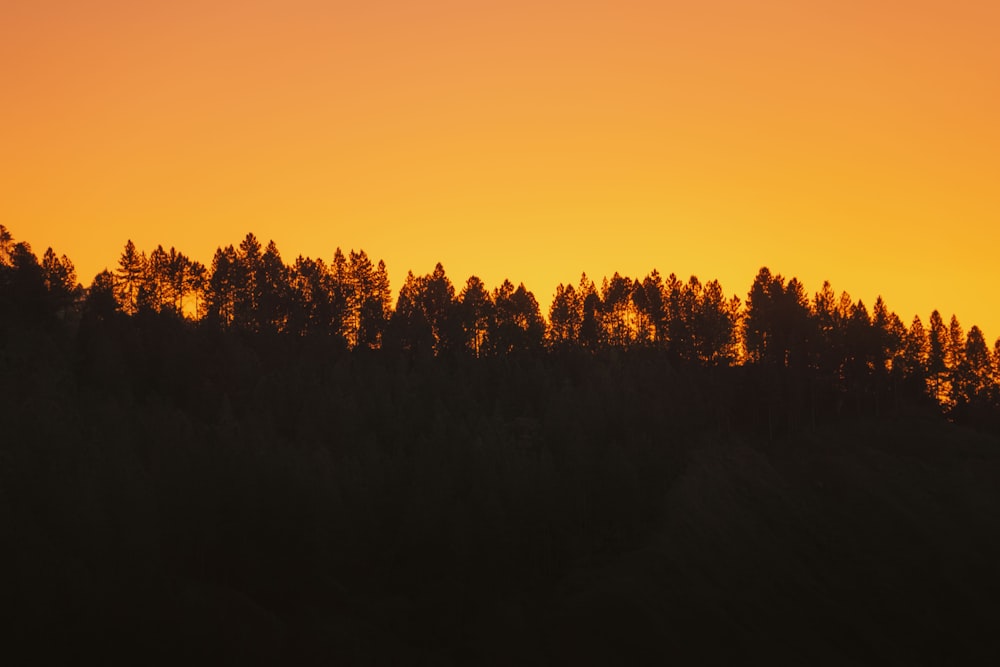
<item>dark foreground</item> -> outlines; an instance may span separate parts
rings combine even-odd
[[[0,448],[0,584],[5,651],[46,662],[96,659],[105,664],[645,664],[767,661],[777,664],[997,664],[1000,654],[995,608],[1000,581],[1000,443],[995,436],[947,421],[925,404],[900,401],[876,407],[848,398],[836,409],[803,417],[786,389],[772,387],[767,400],[747,369],[686,370],[655,356],[533,357],[481,360],[409,358],[254,343],[199,334],[98,342],[10,335],[5,342],[0,397],[4,434]]]

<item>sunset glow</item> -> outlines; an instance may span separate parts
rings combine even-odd
[[[727,292],[744,297],[760,265],[803,281],[811,295],[826,279],[870,305],[880,293],[906,323],[937,308],[985,331],[990,343],[1000,334],[1000,223],[1000,3],[985,1],[791,2],[504,1],[188,1],[40,0],[6,4],[0,11],[0,67],[5,101],[0,110],[0,222],[39,253],[49,246],[72,257],[84,286],[104,267],[113,267],[127,238],[146,251],[161,243],[208,263],[216,246],[237,243],[249,231],[276,242],[287,263],[300,254],[330,258],[338,245],[386,260],[395,291],[408,270],[426,274],[440,260],[456,286],[475,273],[491,288],[508,278],[533,290],[546,313],[556,284],[620,272],[640,278],[650,270],[719,279]]]

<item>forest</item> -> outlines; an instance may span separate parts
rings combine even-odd
[[[457,288],[439,263],[428,275],[409,274],[394,294],[384,265],[358,250],[285,263],[273,241],[264,246],[253,234],[217,250],[208,267],[173,249],[139,250],[128,240],[115,267],[82,286],[70,259],[48,248],[40,257],[0,225],[0,588],[0,625],[41,660],[98,654],[111,663],[245,662],[252,664],[661,664],[674,658],[710,664],[750,657],[781,663],[923,664],[1000,657],[989,608],[1000,587],[1000,341],[990,346],[980,329],[934,311],[907,324],[879,298],[870,308],[825,283],[812,295],[800,281],[760,268],[744,298],[727,295],[718,282],[664,275],[588,277],[560,285],[546,311],[530,290],[509,280],[491,289],[474,275]]]

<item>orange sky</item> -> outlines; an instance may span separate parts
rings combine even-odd
[[[104,266],[113,266],[127,237],[146,251],[163,242],[207,263],[217,245],[238,242],[247,231],[277,242],[287,263],[300,253],[331,258],[335,247],[360,248],[387,261],[395,290],[408,269],[425,274],[440,260],[458,287],[474,272],[492,287],[507,277],[527,283],[546,311],[556,284],[620,271],[640,278],[650,269],[721,280],[726,291],[744,297],[759,266],[800,278],[812,293],[827,279],[870,304],[880,292],[905,321],[936,308],[1000,336],[1000,3],[993,1],[646,1],[234,0],[33,0],[0,7],[0,221],[39,253],[50,244],[73,259],[85,284]]]

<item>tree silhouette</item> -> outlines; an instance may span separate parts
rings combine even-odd
[[[956,369],[953,387],[955,403],[963,406],[968,405],[982,406],[990,402],[991,379],[993,370],[990,352],[985,339],[979,327],[974,325],[970,328],[959,364]]]
[[[493,328],[490,332],[489,339],[491,347],[496,354],[507,354],[517,351],[528,351],[539,348],[545,334],[545,327],[538,304],[531,292],[527,291],[522,282],[516,289],[508,279],[493,291],[493,301],[495,309],[495,318]]]
[[[585,349],[596,350],[602,343],[602,330],[600,316],[603,307],[600,297],[597,293],[595,285],[584,272],[581,276],[577,292],[578,301],[581,305],[580,322],[580,343]]]
[[[20,320],[35,326],[44,325],[54,314],[53,304],[50,298],[46,282],[46,273],[33,253],[29,244],[25,242],[18,242],[12,244],[9,254],[9,265],[1,265],[3,297],[0,312],[6,311],[7,315],[2,319],[14,321]]]
[[[633,301],[641,314],[644,325],[640,334],[640,338],[659,348],[665,348],[669,339],[668,320],[668,314],[664,304],[664,288],[663,281],[658,271],[652,270],[642,281],[641,290],[636,289],[633,294]]]
[[[371,275],[370,284],[366,282],[362,298],[358,337],[358,344],[370,348],[380,347],[391,312],[391,294],[387,270],[384,262],[380,260]]]
[[[118,268],[116,272],[116,298],[121,309],[128,314],[134,314],[138,311],[140,303],[140,292],[143,286],[146,269],[146,259],[144,254],[138,252],[133,242],[128,240],[118,262]]]
[[[564,349],[579,344],[583,320],[583,305],[578,294],[572,285],[564,285],[560,283],[557,287],[549,312],[548,344],[554,348]]]
[[[287,326],[289,305],[290,301],[288,271],[282,260],[276,244],[270,240],[260,259],[255,279],[259,301],[256,317],[258,329],[272,333],[284,331]]]
[[[91,284],[87,289],[83,310],[84,317],[99,321],[110,320],[118,309],[118,304],[115,297],[115,276],[109,270],[104,270],[96,275]]]
[[[784,280],[780,275],[775,276],[765,267],[758,272],[748,295],[744,328],[745,345],[749,359],[753,362],[779,366],[800,365],[805,362],[807,342],[810,338],[811,319],[808,303],[801,285],[794,277],[786,286]]]
[[[0,224],[0,266],[10,266],[11,262],[11,258],[14,246],[13,237],[11,233],[4,225]]]
[[[493,301],[485,286],[477,276],[470,276],[458,298],[457,312],[461,327],[464,347],[477,357],[485,353],[488,349],[488,335],[495,325],[495,311]]]
[[[398,349],[412,354],[419,353],[431,353],[436,342],[432,326],[425,309],[424,297],[426,278],[419,278],[409,271],[401,288],[394,311],[391,317],[387,334],[390,349]]]
[[[726,299],[720,283],[716,280],[711,281],[703,287],[696,280],[692,279],[689,299],[693,301],[693,310],[690,328],[693,332],[693,342],[695,355],[699,362],[708,365],[728,364],[736,360],[737,353],[737,327],[739,320],[740,300],[734,297],[731,301]]]
[[[50,302],[57,313],[64,320],[82,291],[78,283],[74,266],[70,259],[65,254],[58,258],[51,247],[46,250],[41,264],[43,280],[49,295]]]
[[[719,282],[691,277],[684,283],[671,273],[665,281],[655,269],[639,281],[617,272],[602,280],[600,291],[584,272],[578,285],[559,284],[545,320],[531,291],[508,280],[491,292],[473,275],[458,295],[440,263],[427,276],[408,275],[393,309],[385,263],[374,265],[365,250],[335,251],[331,265],[303,256],[286,266],[273,240],[264,248],[251,232],[237,246],[218,247],[209,270],[173,247],[156,246],[147,256],[128,240],[113,273],[99,274],[87,290],[78,285],[71,260],[48,249],[40,261],[4,227],[0,231],[0,268],[5,312],[18,319],[78,321],[85,313],[92,321],[110,321],[116,308],[106,300],[109,294],[126,317],[147,311],[196,318],[207,328],[236,329],[246,333],[330,337],[346,348],[422,351],[434,356],[464,352],[476,357],[531,351],[581,349],[597,355],[640,348],[666,355],[674,367],[748,365],[750,386],[757,386],[768,404],[769,428],[773,435],[778,412],[788,415],[784,429],[796,429],[803,413],[810,424],[840,415],[846,406],[855,414],[880,414],[888,406],[898,411],[929,396],[954,418],[969,405],[995,405],[998,363],[978,328],[967,338],[955,315],[947,325],[936,310],[926,331],[917,316],[907,328],[879,295],[871,311],[844,291],[837,297],[828,281],[808,300],[801,282],[760,269],[743,304],[737,297],[727,298]]]
[[[934,309],[929,319],[927,369],[930,391],[933,399],[944,402],[951,391],[948,382],[947,350],[949,346],[948,333],[940,313]]]
[[[637,335],[637,326],[632,295],[633,280],[623,276],[616,272],[610,280],[604,279],[601,291],[603,339],[608,344],[616,347],[627,348],[635,339]]]
[[[292,333],[300,335],[330,335],[340,330],[340,324],[337,318],[341,312],[333,303],[332,290],[332,279],[326,266],[322,259],[313,259],[299,255],[290,270],[287,330]]]

